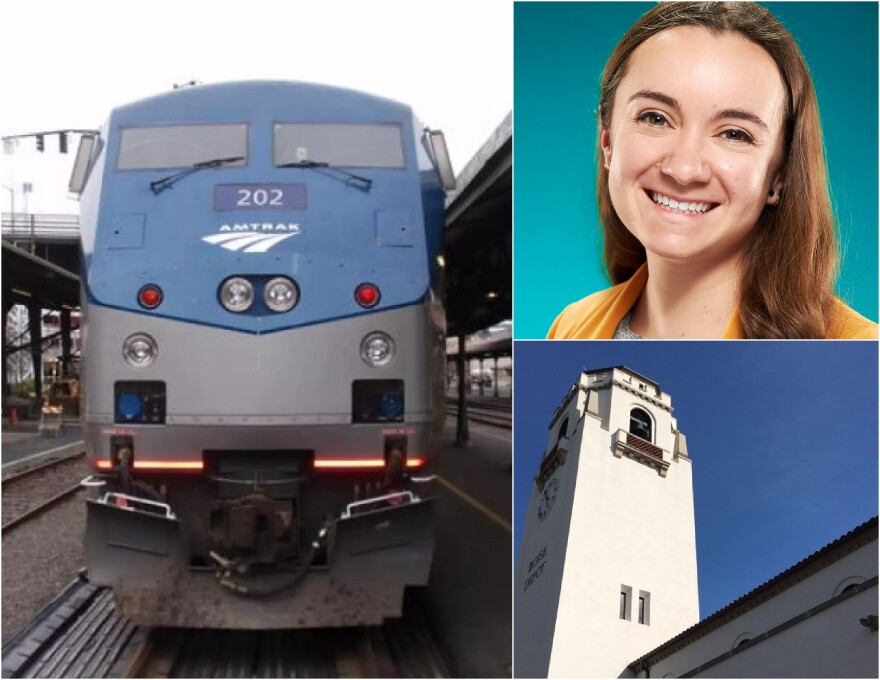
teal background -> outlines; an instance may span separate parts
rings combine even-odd
[[[516,2],[514,8],[514,336],[519,339],[544,337],[555,316],[569,303],[610,285],[603,272],[601,237],[595,200],[596,134],[595,112],[602,69],[621,36],[655,3],[591,2]],[[797,39],[812,73],[818,97],[831,181],[831,193],[839,224],[841,263],[836,294],[867,318],[878,321],[878,4],[871,2],[763,2]]]

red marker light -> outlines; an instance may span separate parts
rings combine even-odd
[[[380,469],[385,467],[387,463],[384,458],[371,458],[361,459],[339,458],[316,458],[313,463],[315,469],[339,469],[343,470],[348,469]],[[426,459],[419,457],[407,458],[406,465],[407,468],[413,468],[422,466],[426,463]]]
[[[161,288],[153,284],[148,284],[143,286],[138,293],[138,301],[141,306],[148,309],[153,309],[159,306],[163,299],[163,294]]]
[[[364,307],[369,308],[373,307],[379,302],[381,295],[378,287],[370,283],[363,283],[357,287],[355,294],[355,298],[358,304]]]

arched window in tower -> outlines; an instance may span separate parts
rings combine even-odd
[[[569,420],[567,416],[562,422],[558,430],[556,443],[558,444],[561,439],[567,435],[567,429]]]
[[[630,416],[630,423],[629,432],[648,442],[653,442],[652,435],[652,421],[650,416],[647,412],[640,408],[632,408]]]

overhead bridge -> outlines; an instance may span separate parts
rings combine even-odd
[[[28,214],[18,213],[12,214],[4,213],[2,219],[2,237],[4,243],[16,246],[42,260],[58,266],[75,275],[80,271],[79,219],[77,215],[63,214]],[[3,259],[4,269],[7,261],[7,255],[4,251]],[[6,279],[4,275],[4,294],[6,291]]]
[[[2,240],[2,309],[3,313],[2,358],[4,369],[3,398],[6,407],[11,392],[7,359],[18,352],[30,352],[33,369],[34,395],[42,394],[42,376],[44,343],[52,337],[43,338],[43,310],[58,310],[61,344],[60,362],[63,376],[68,374],[73,357],[73,346],[71,332],[73,328],[71,312],[79,307],[80,293],[79,277],[70,271],[10,242]],[[28,310],[28,319],[25,327],[12,329],[7,321],[14,305],[24,305]],[[78,250],[78,242],[74,241],[74,246]]]
[[[491,326],[512,317],[512,117],[509,113],[457,178],[457,189],[448,196],[444,246],[447,269],[447,306],[448,336],[463,336]]]
[[[447,280],[446,310],[447,314],[448,356],[456,362],[457,386],[456,445],[464,445],[469,440],[467,397],[471,373],[466,367],[472,357],[479,360],[479,389],[482,394],[483,359],[494,359],[494,386],[498,385],[498,358],[511,356],[511,340],[496,338],[489,342],[471,339],[472,349],[467,337],[512,317],[512,117],[509,113],[457,178],[457,189],[448,196],[444,244]]]

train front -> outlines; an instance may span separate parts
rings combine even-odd
[[[122,614],[145,625],[252,629],[376,624],[400,614],[404,587],[427,584],[433,550],[429,469],[438,448],[443,419],[444,317],[437,287],[444,194],[434,165],[438,157],[407,107],[361,93],[311,85],[279,83],[244,83],[183,89],[117,109],[87,162],[88,178],[82,194],[84,347],[83,424],[97,491],[88,506],[86,549],[90,579],[113,588]]]

